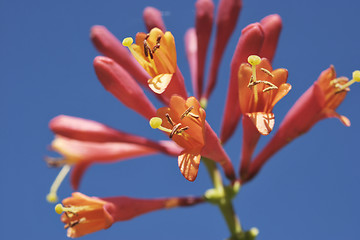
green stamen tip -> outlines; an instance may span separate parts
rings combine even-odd
[[[133,42],[133,39],[130,37],[126,37],[128,38],[124,38],[122,42],[123,46],[130,47]]]
[[[260,64],[261,60],[261,58],[259,56],[255,55],[250,55],[248,58],[248,62],[253,66],[255,66],[259,64]]]
[[[46,198],[49,203],[54,203],[58,202],[58,198],[56,194],[57,193],[52,193],[54,192],[47,194]]]
[[[352,77],[353,75],[353,80],[357,82],[360,82],[360,70],[357,70],[353,72]]]
[[[158,117],[155,117],[151,118],[149,122],[150,126],[154,129],[156,129],[160,127],[162,123],[162,119]]]
[[[62,214],[62,213],[64,210],[63,206],[61,205],[63,204],[57,204],[55,207],[55,212],[58,214]]]

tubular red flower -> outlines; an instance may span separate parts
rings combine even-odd
[[[70,116],[63,115],[59,115],[51,120],[49,124],[49,128],[57,135],[59,135],[76,140],[86,141],[93,142],[115,142],[132,143],[155,149],[167,154],[176,156],[183,150],[175,144],[171,144],[173,141],[166,141],[156,142],[141,136],[139,136],[114,129],[101,123],[91,120]]]
[[[214,7],[212,0],[197,0],[196,5],[195,3],[196,9],[196,19],[195,24],[197,40],[197,72],[196,70],[197,76],[196,80],[197,86],[195,90],[194,88],[195,95],[199,100],[202,94],[204,73],[205,63],[208,46],[211,37],[213,21]]]
[[[161,12],[157,9],[153,7],[146,7],[143,12],[143,19],[146,26],[147,31],[149,32],[154,28],[159,28],[162,32],[166,32],[166,28],[162,18],[162,16]]]
[[[278,14],[274,14],[266,17],[261,20],[260,23],[263,29],[265,38],[264,37],[264,42],[261,50],[259,54],[262,58],[266,58],[271,62],[272,62],[275,54],[278,42],[282,28],[282,22],[281,18]]]
[[[244,28],[238,42],[232,59],[229,85],[225,107],[222,123],[220,136],[222,143],[225,143],[231,136],[235,130],[240,119],[241,115],[241,111],[238,102],[239,97],[238,94],[238,71],[241,64],[247,62],[248,56],[254,54],[258,54],[263,44],[264,36],[262,28],[259,23],[249,24],[246,28]]]
[[[113,94],[113,95],[125,105],[138,113],[148,119],[149,119],[155,115],[156,110],[155,108],[146,96],[141,88],[127,72],[122,67],[117,64],[111,59],[106,57],[101,57],[99,56],[94,59],[94,65],[95,71],[100,81],[106,90]]]
[[[147,86],[147,80],[149,79],[149,75],[147,73],[129,53],[125,47],[121,43],[106,27],[98,25],[91,27],[91,32],[90,36],[93,43],[96,48],[99,52],[112,59],[122,67],[126,69],[141,85]]]
[[[158,150],[152,148],[130,143],[108,142],[91,142],[72,139],[57,135],[51,145],[51,149],[62,155],[62,158],[58,159],[47,158],[49,165],[54,166],[72,165],[77,169],[72,173],[71,182],[74,189],[77,189],[83,173],[92,163],[108,163],[126,160],[131,158],[158,153]]]
[[[336,78],[336,73],[334,68],[332,65],[331,67],[323,71],[316,82],[300,97],[289,111],[282,122],[277,132],[271,140],[257,156],[252,163],[249,169],[249,175],[242,181],[245,182],[250,180],[255,176],[270,157],[282,148],[295,139],[308,131],[319,121],[326,118],[335,117],[339,119],[345,126],[350,126],[350,121],[344,116],[339,115],[335,110],[341,103],[344,99],[347,93],[347,89],[339,90],[336,84],[344,84],[348,82],[348,79],[343,77]]]
[[[197,73],[197,50],[198,52],[197,45],[197,41],[196,30],[193,28],[191,28],[186,31],[184,42],[185,40],[185,50],[189,66],[191,77],[192,85],[194,92],[194,93],[198,92]]]
[[[55,211],[60,214],[62,213],[61,220],[65,225],[65,229],[67,229],[67,236],[73,238],[80,237],[100,230],[109,228],[114,223],[120,221],[126,221],[138,216],[154,211],[179,207],[192,206],[204,202],[203,198],[197,197],[179,197],[156,199],[146,199],[132,198],[123,196],[106,198],[90,197],[78,192],[74,192],[71,197],[67,198],[62,201],[63,205],[59,204],[55,206]]]
[[[216,28],[215,41],[212,55],[211,60],[210,71],[208,76],[207,85],[204,95],[205,100],[209,98],[216,84],[217,75],[221,60],[226,46],[236,26],[237,20],[242,7],[242,0],[219,0],[218,10],[216,18]]]

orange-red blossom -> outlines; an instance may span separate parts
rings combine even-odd
[[[132,198],[123,196],[106,198],[90,197],[76,191],[72,196],[63,200],[61,204],[56,205],[55,210],[58,214],[61,214],[61,221],[65,224],[64,228],[67,229],[67,236],[73,238],[80,237],[100,230],[109,228],[114,223],[118,221],[125,221],[146,213],[157,210],[166,209],[183,206],[191,206],[203,202],[203,199],[199,197],[179,197],[155,199],[144,199]]]
[[[169,107],[164,107],[157,110],[157,117],[151,119],[150,124],[153,128],[158,128],[168,134],[171,139],[184,149],[178,157],[178,163],[180,170],[185,178],[190,181],[194,181],[197,175],[201,156],[200,154],[205,144],[205,119],[206,115],[205,110],[201,108],[199,102],[193,97],[191,97],[186,100],[178,96],[173,96],[170,100]]]
[[[256,55],[252,55],[247,59],[250,64],[241,64],[238,74],[239,100],[240,109],[243,115],[243,146],[241,158],[241,168],[240,172],[242,176],[246,175],[246,172],[251,160],[252,155],[261,134],[264,135],[268,135],[274,127],[275,117],[272,111],[275,104],[285,96],[291,90],[291,85],[287,83],[286,84],[288,73],[286,69],[279,69],[273,70],[269,61],[264,58],[262,59]]]

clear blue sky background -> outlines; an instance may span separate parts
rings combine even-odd
[[[89,39],[89,28],[96,24],[105,25],[118,37],[134,36],[138,31],[144,31],[142,12],[144,7],[151,5],[162,10],[167,27],[174,35],[177,43],[178,63],[185,77],[190,91],[189,71],[184,52],[183,37],[186,30],[194,25],[194,1],[137,0],[125,1],[65,0],[61,1],[35,0],[0,0],[0,65],[1,73],[0,90],[1,127],[0,140],[0,239],[66,239],[66,233],[53,207],[45,201],[45,195],[59,170],[47,168],[43,157],[52,153],[46,149],[53,137],[47,126],[49,120],[59,114],[64,114],[97,120],[117,128],[156,139],[165,139],[164,135],[151,129],[144,119],[126,108],[102,88],[94,73],[91,62],[97,54]],[[277,154],[251,183],[243,187],[234,202],[244,228],[258,227],[260,231],[259,240],[358,239],[360,208],[359,174],[360,166],[359,152],[360,114],[359,108],[360,86],[354,86],[337,112],[349,117],[353,125],[348,129],[335,119],[326,120],[315,126],[311,132],[301,137]],[[360,2],[352,0],[334,1],[321,0],[317,1],[252,1],[244,0],[244,5],[237,28],[228,47],[221,67],[219,84],[209,103],[208,120],[215,130],[219,130],[229,74],[229,63],[241,29],[248,24],[259,20],[268,14],[277,13],[282,15],[284,26],[273,67],[286,67],[289,71],[289,81],[294,89],[275,108],[278,126],[283,116],[296,100],[312,83],[323,69],[334,63],[338,74],[350,77],[353,70],[360,68],[359,25],[359,12]],[[95,165],[85,174],[80,190],[87,195],[106,196],[126,195],[136,197],[156,197],[201,194],[211,186],[205,167],[201,166],[198,178],[194,183],[187,182],[179,172],[176,159],[159,155],[108,165]],[[115,224],[110,229],[87,236],[82,239],[223,239],[229,236],[227,228],[217,208],[206,203],[197,207],[156,212],[125,222]],[[241,128],[225,148],[238,168],[241,143]],[[69,196],[72,192],[67,178],[58,193],[61,198]],[[162,168],[162,174],[156,174],[151,169]],[[260,147],[269,139],[263,138]]]

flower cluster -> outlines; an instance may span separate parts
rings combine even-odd
[[[48,202],[57,202],[57,189],[67,173],[72,169],[71,183],[74,190],[78,190],[81,178],[88,167],[95,163],[110,163],[153,154],[166,154],[170,156],[177,156],[179,169],[184,177],[190,181],[195,181],[202,158],[214,183],[214,188],[197,197],[178,197],[155,199],[139,199],[121,196],[104,198],[92,197],[76,192],[55,206],[56,212],[60,214],[70,237],[79,237],[103,229],[109,228],[114,222],[128,220],[140,215],[156,210],[193,205],[207,201],[218,204],[228,222],[232,237],[236,239],[243,239],[247,236],[257,237],[256,228],[246,232],[242,231],[232,207],[231,199],[237,194],[240,184],[244,184],[256,176],[265,163],[274,154],[291,141],[308,131],[320,120],[330,117],[336,117],[346,126],[350,126],[350,121],[335,111],[344,99],[352,83],[360,81],[360,71],[354,71],[352,80],[342,77],[337,77],[333,66],[323,71],[317,80],[299,99],[290,110],[269,142],[257,156],[252,157],[260,136],[270,134],[276,124],[273,109],[278,101],[285,97],[292,87],[287,81],[288,73],[286,69],[273,69],[271,65],[276,49],[282,26],[281,17],[275,14],[267,16],[259,22],[250,24],[244,28],[236,46],[230,66],[230,79],[219,138],[206,120],[206,112],[207,104],[216,84],[219,67],[226,45],[235,28],[242,5],[241,0],[220,0],[215,21],[213,0],[197,0],[196,5],[196,25],[185,33],[186,54],[189,62],[194,96],[188,97],[183,77],[177,64],[175,40],[171,32],[167,31],[159,10],[149,7],[144,10],[144,19],[148,33],[136,33],[135,41],[129,36],[121,42],[103,26],[94,26],[91,30],[91,39],[98,51],[104,55],[96,57],[93,64],[97,76],[104,88],[125,105],[148,120],[152,128],[162,130],[167,136],[164,141],[155,141],[148,138],[121,131],[95,121],[70,116],[60,115],[51,120],[49,125],[55,136],[50,149],[60,154],[61,158],[45,158],[50,167],[63,167],[47,195]],[[242,117],[243,137],[240,167],[236,175],[232,162],[222,146],[229,140]],[[216,31],[206,87],[204,83],[206,58],[213,25]],[[162,102],[163,106],[157,109],[148,98],[143,89],[153,94]],[[229,186],[224,186],[216,166],[220,166],[229,182]]]

